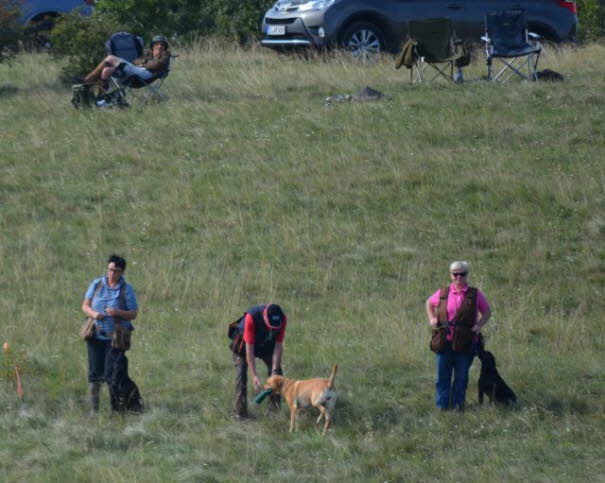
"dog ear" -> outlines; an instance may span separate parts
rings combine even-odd
[[[284,381],[283,380],[283,376],[279,375],[275,375],[270,378],[274,380],[274,390],[281,390]]]

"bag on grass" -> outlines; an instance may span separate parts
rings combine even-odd
[[[85,109],[90,108],[95,106],[96,97],[92,91],[90,84],[77,84],[72,86],[72,97],[71,102],[73,106],[77,109]]]

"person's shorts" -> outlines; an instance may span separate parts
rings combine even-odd
[[[137,76],[144,80],[150,79],[153,75],[151,72],[143,67],[133,65],[130,62],[124,61],[125,65],[123,69],[126,78],[133,76]]]

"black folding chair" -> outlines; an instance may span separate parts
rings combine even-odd
[[[450,18],[436,18],[409,22],[409,35],[415,42],[414,64],[410,72],[410,82],[417,82],[432,81],[441,77],[449,81],[462,81],[462,72],[458,62],[463,56],[462,41],[456,38],[452,23]],[[428,67],[434,69],[432,77],[424,74]],[[414,80],[414,66],[416,70],[416,75]],[[455,65],[457,68],[455,76],[454,73]]]
[[[486,15],[486,34],[481,38],[485,45],[488,71],[487,78],[494,81],[506,82],[516,74],[525,80],[537,80],[537,66],[541,51],[540,36],[528,31],[526,12],[520,9],[515,10],[506,10]],[[502,64],[501,69],[494,75],[492,67],[495,58]]]

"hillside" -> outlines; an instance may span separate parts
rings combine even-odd
[[[6,367],[0,389],[0,472],[3,481],[387,481],[596,481],[604,478],[605,395],[603,302],[604,247],[605,47],[599,44],[545,51],[540,64],[566,75],[565,82],[492,85],[479,80],[486,70],[480,54],[461,85],[409,85],[408,71],[396,71],[390,58],[365,68],[341,56],[304,58],[206,43],[182,50],[165,87],[169,102],[140,109],[77,112],[70,106],[70,91],[58,83],[58,67],[45,55],[22,55],[12,67],[0,64],[0,341],[8,341],[23,359],[25,402],[18,401]],[[311,415],[302,416],[297,433],[289,435],[287,410],[273,416],[250,404],[254,418],[242,424],[231,418],[234,372],[225,327],[251,305],[270,301],[281,303],[289,318],[283,369],[292,378],[328,377],[331,364],[338,363],[338,401],[333,429],[322,439]],[[434,411],[434,365],[424,307],[427,296],[448,281],[448,263],[461,258],[472,263],[471,284],[480,287],[492,304],[493,318],[484,332],[500,371],[521,400],[515,410],[477,406],[478,360],[472,366],[466,413],[442,415]],[[129,364],[149,409],[144,416],[110,417],[105,387],[99,417],[88,416],[85,345],[76,336],[84,317],[80,308],[89,281],[103,274],[107,256],[114,251],[128,259],[126,279],[135,286],[140,308]],[[325,96],[352,93],[367,85],[393,96],[389,101],[323,106]]]

